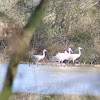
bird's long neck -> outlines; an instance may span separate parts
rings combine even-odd
[[[66,50],[65,52],[64,52],[66,56],[68,54]]]
[[[71,50],[69,50],[69,54],[71,54]]]
[[[43,57],[45,57],[45,51],[43,51]]]
[[[79,55],[81,55],[81,50],[79,48]]]

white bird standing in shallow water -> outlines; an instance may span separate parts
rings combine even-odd
[[[38,62],[43,59],[44,59],[46,50],[44,48],[43,53],[43,55],[35,55],[30,58],[38,65]]]
[[[58,61],[60,63],[61,61],[61,63],[66,59],[68,59],[70,54],[71,48],[68,49],[69,53],[66,51],[64,53],[60,53],[58,52],[55,57],[54,55],[50,60],[51,61]]]
[[[78,46],[79,54],[70,54],[69,61],[73,61],[73,65],[74,65],[74,61],[81,56],[81,49],[83,48],[79,47]]]

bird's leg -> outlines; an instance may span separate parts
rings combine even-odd
[[[62,60],[61,62],[61,67],[62,65]]]
[[[69,65],[69,61],[68,59],[68,63]]]
[[[66,60],[65,64],[69,64],[69,61]]]
[[[67,64],[67,60],[66,59],[62,62],[66,64],[65,65]]]
[[[74,63],[74,59],[73,62],[73,67],[75,64]]]
[[[63,61],[61,61],[61,66],[63,66]]]
[[[69,61],[67,60],[65,60],[65,68],[67,64],[68,65],[69,65]]]

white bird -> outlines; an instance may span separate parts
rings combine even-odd
[[[68,48],[68,52],[67,52],[65,60],[69,60],[69,59],[71,52],[72,51],[73,53],[72,49],[70,48]]]
[[[73,61],[73,65],[74,65],[74,61],[81,56],[81,49],[83,48],[79,47],[78,46],[79,54],[70,54],[70,56],[68,60],[71,61]]]
[[[37,63],[38,66],[38,62],[43,59],[44,59],[46,50],[44,48],[43,53],[43,55],[35,55],[31,57],[32,60],[36,63]]]
[[[66,64],[69,59],[71,52],[73,52],[71,48],[68,48],[68,52],[66,53],[66,57],[64,61],[62,61]]]
[[[61,61],[61,64],[64,60],[69,58],[69,56],[71,49],[72,48],[67,49],[69,50],[69,54],[67,51],[66,51],[63,53],[58,52],[55,57],[54,55],[50,60],[51,61],[58,61],[60,63]]]
[[[56,61],[60,63],[61,61],[62,63],[65,58],[65,54],[67,51],[63,52],[65,53],[60,53],[58,52],[56,55],[51,58],[50,57],[50,61]]]

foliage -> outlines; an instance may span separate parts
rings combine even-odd
[[[99,57],[100,59],[100,52],[99,54],[100,49],[100,45],[99,41],[100,37],[100,28],[99,30],[100,22],[100,12],[99,1],[91,0],[66,0],[61,1],[59,0],[52,0],[52,1],[49,5],[48,9],[46,10],[45,15],[38,29],[37,28],[35,36],[34,34],[30,43],[30,51],[31,53],[34,48],[36,54],[37,53],[41,52],[45,47],[48,50],[47,55],[47,59],[54,55],[58,52],[63,52],[69,48],[67,47],[71,47],[73,50],[73,51],[77,53],[78,52],[77,49],[79,46],[83,48],[85,50],[82,50],[82,55],[80,59],[79,60],[80,62],[89,63],[100,63]],[[26,0],[20,0],[7,2],[10,0],[8,0],[4,2],[1,2],[0,8],[1,12],[1,16],[2,15],[6,14],[5,18],[9,18],[8,19],[4,21],[7,22],[9,26],[9,27],[7,30],[6,37],[4,43],[6,44],[6,48],[8,45],[8,50],[12,49],[11,48],[6,41],[12,41],[11,39],[15,33],[19,33],[19,32],[26,24],[32,12],[34,12],[34,11],[36,7],[39,3],[40,2],[39,0],[36,2],[35,0],[34,4],[31,0],[28,1]],[[3,7],[4,3],[9,5],[14,4],[14,6],[10,6],[8,9],[8,6]],[[2,12],[7,12],[3,14]],[[15,14],[10,14],[13,13]],[[12,18],[12,22],[11,20]],[[9,21],[10,19],[10,23]]]
[[[80,59],[79,58],[80,62],[89,63],[97,63],[96,60],[96,59],[100,58],[100,55],[98,51],[100,50],[100,43],[98,43],[99,41],[100,36],[97,34],[100,34],[99,26],[100,24],[100,13],[99,9],[96,8],[94,4],[95,4],[95,1],[91,0],[77,1],[68,1],[64,0],[62,1],[52,0],[52,1],[46,13],[43,21],[41,25],[37,31],[36,30],[36,35],[33,37],[32,42],[33,43],[37,45],[33,45],[31,46],[37,50],[37,51],[40,49],[47,48],[48,52],[48,59],[52,56],[50,55],[54,55],[58,52],[56,51],[62,52],[70,47],[72,48],[74,52],[77,52],[77,49],[79,46],[83,48],[85,50],[82,50],[82,55]],[[40,35],[41,33],[42,31],[42,35]],[[99,60],[98,63],[100,62]],[[55,49],[54,47],[55,45]]]

